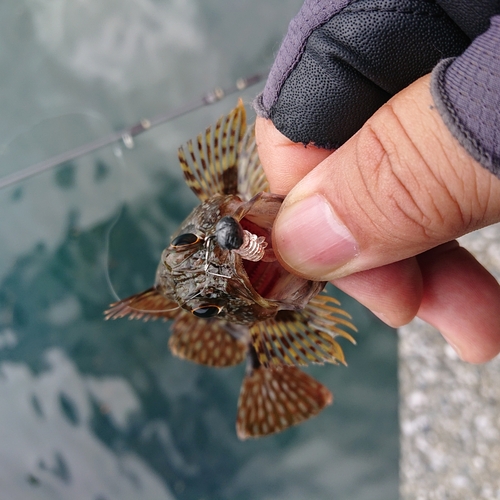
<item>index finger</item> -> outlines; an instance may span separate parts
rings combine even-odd
[[[270,185],[271,192],[278,194],[286,194],[306,175],[317,165],[332,153],[332,150],[322,149],[310,144],[306,145],[293,142],[276,129],[271,120],[257,117],[255,127],[256,141],[260,159]]]

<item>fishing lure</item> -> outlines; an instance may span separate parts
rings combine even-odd
[[[312,417],[333,401],[331,391],[298,368],[311,363],[345,363],[344,354],[335,337],[343,337],[355,343],[346,329],[356,330],[337,300],[322,293],[325,283],[307,280],[290,273],[281,266],[272,249],[272,226],[284,197],[271,193],[257,154],[254,126],[247,128],[245,110],[241,100],[232,112],[178,151],[179,160],[187,184],[201,202],[181,225],[162,254],[153,287],[111,305],[105,313],[106,319],[173,319],[169,348],[178,357],[213,367],[233,366],[246,360],[246,371],[239,398],[236,427],[239,439],[262,436],[278,432]]]

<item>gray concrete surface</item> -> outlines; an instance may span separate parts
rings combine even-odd
[[[462,362],[436,330],[420,320],[416,320],[409,325],[399,330],[399,363],[401,450],[400,478],[402,500],[500,500],[500,356],[485,365],[472,365]],[[471,234],[461,239],[461,244],[470,251],[500,280],[500,226],[496,225]]]

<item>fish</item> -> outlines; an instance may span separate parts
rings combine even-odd
[[[272,227],[285,196],[271,193],[257,153],[254,124],[247,126],[245,108],[241,99],[232,111],[178,150],[178,157],[186,183],[200,202],[172,236],[169,245],[163,250],[152,287],[110,305],[104,319],[112,319],[173,320],[169,345],[171,352],[180,358],[211,367],[229,367],[245,362],[246,368],[237,406],[236,433],[240,440],[271,435],[308,420],[333,402],[331,391],[300,368],[310,364],[346,364],[344,353],[337,340],[340,336],[355,344],[350,331],[356,331],[349,314],[341,308],[338,300],[324,293],[325,282],[311,281],[291,273],[281,265],[273,250]]]

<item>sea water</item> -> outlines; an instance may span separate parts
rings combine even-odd
[[[178,500],[259,499],[389,500],[397,498],[398,475],[396,334],[343,294],[335,292],[358,326],[357,347],[344,343],[349,368],[332,366],[316,367],[308,370],[334,393],[334,404],[309,422],[272,437],[241,443],[236,437],[234,423],[243,367],[214,370],[174,358],[168,350],[169,323],[126,321],[104,322],[102,312],[114,298],[112,287],[121,298],[151,286],[159,257],[172,232],[198,201],[185,185],[176,157],[176,148],[235,106],[234,96],[154,129],[135,139],[132,150],[120,142],[0,191],[0,499]],[[238,3],[225,0],[51,0],[4,0],[0,7],[0,177],[189,102],[217,85],[229,86],[240,77],[268,69],[291,18],[300,7],[300,1]],[[252,87],[242,94],[247,105],[260,88]]]

